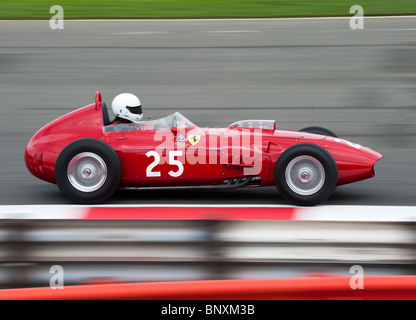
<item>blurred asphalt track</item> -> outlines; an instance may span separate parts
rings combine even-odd
[[[108,106],[116,94],[123,92],[136,93],[142,101],[146,116],[160,117],[178,110],[195,123],[204,126],[223,126],[240,119],[275,119],[279,129],[298,130],[309,125],[321,125],[334,131],[341,137],[368,146],[383,153],[384,157],[376,166],[377,176],[372,179],[338,188],[326,204],[410,205],[416,205],[416,18],[365,18],[365,30],[350,30],[348,18],[336,19],[173,21],[65,21],[65,30],[50,30],[48,21],[0,21],[0,153],[0,204],[60,204],[71,203],[63,197],[56,186],[36,179],[26,169],[23,156],[26,143],[40,127],[63,114],[93,102],[95,91],[100,90]],[[192,191],[168,192],[152,191],[118,192],[109,200],[108,204],[157,203],[212,203],[287,204],[274,187],[220,192]]]

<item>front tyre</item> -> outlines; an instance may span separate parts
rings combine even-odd
[[[328,199],[332,194],[337,184],[338,178],[338,172],[336,164],[332,156],[323,147],[308,143],[303,143],[291,147],[285,150],[279,158],[276,164],[274,172],[274,177],[277,188],[284,198],[297,205],[306,206],[312,206],[320,203]]]
[[[55,165],[55,179],[58,186],[62,193],[71,200],[77,203],[89,204],[100,203],[108,199],[115,191],[119,185],[121,177],[121,165],[118,157],[116,153],[110,146],[103,142],[95,139],[82,139],[74,142],[65,147],[59,155]]]

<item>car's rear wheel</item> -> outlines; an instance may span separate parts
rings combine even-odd
[[[306,132],[311,133],[324,135],[333,137],[337,137],[337,135],[329,129],[317,126],[310,126],[312,127],[307,127],[300,130],[298,131],[302,132]]]
[[[121,167],[119,159],[116,153],[110,146],[103,142],[95,139],[82,139],[74,142],[65,147],[59,155],[55,165],[55,177],[57,185],[63,194],[76,203],[90,204],[103,202],[109,198],[115,191],[119,185],[121,177]]]
[[[275,181],[277,188],[284,198],[297,205],[310,206],[318,204],[328,199],[332,194],[337,184],[338,176],[338,172],[336,164],[331,155],[323,148],[314,144],[302,143],[291,147],[284,151],[280,156],[276,164],[274,174]]]

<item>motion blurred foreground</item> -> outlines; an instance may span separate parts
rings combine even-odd
[[[291,220],[290,207],[275,207],[274,217],[263,215],[253,207],[246,221],[240,216],[226,216],[230,208],[225,207],[219,211],[208,207],[198,207],[199,212],[180,219],[171,218],[155,219],[142,218],[147,208],[124,207],[120,208],[101,207],[89,209],[104,213],[100,216],[78,219],[64,218],[58,215],[55,219],[48,217],[31,219],[30,215],[22,218],[2,219],[0,226],[0,288],[37,287],[46,287],[55,283],[53,266],[60,266],[63,270],[63,285],[110,283],[241,279],[290,278],[340,276],[356,276],[356,266],[361,267],[365,276],[378,275],[414,275],[416,270],[414,236],[416,229],[415,222],[377,220],[369,221]],[[160,210],[168,212],[173,209],[167,207]]]

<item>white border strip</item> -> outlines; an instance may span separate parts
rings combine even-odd
[[[3,206],[0,206],[0,219],[29,219],[27,220],[34,219],[50,219],[54,220],[67,219],[82,219],[85,217],[88,207],[84,206],[56,205],[7,205]]]
[[[361,222],[359,221],[376,222],[412,222],[416,221],[416,206],[319,206],[317,207],[302,208],[301,210],[296,210],[295,216],[294,220],[321,221],[354,221]]]

